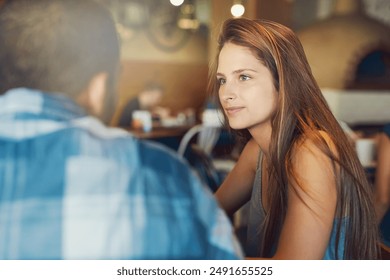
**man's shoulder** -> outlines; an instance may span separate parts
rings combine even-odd
[[[132,156],[136,156],[134,149],[135,149],[144,157],[146,162],[153,162],[158,161],[159,157],[162,157],[174,161],[178,164],[182,165],[182,164],[186,165],[185,161],[173,150],[159,143],[147,140],[139,139],[127,131],[121,128],[106,126],[96,119],[92,117],[87,117],[75,122],[74,126],[80,129],[82,133],[92,141],[100,142],[104,146],[112,146],[113,149],[121,149],[123,153],[131,153]]]
[[[107,127],[95,119],[90,117],[78,122],[77,127],[82,135],[81,137],[77,137],[80,141],[80,154],[89,153],[101,154],[105,159],[114,161],[125,167],[142,168],[141,172],[149,171],[160,176],[173,177],[177,176],[181,180],[188,180],[193,179],[188,163],[173,150],[159,143],[151,141],[138,139],[125,130],[118,128]]]

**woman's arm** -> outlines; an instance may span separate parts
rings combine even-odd
[[[218,189],[216,193],[216,197],[221,207],[225,210],[228,215],[232,215],[236,211],[248,201],[249,201],[251,195],[252,187],[255,176],[258,158],[260,149],[256,142],[252,138],[244,148],[235,166]]]
[[[285,220],[282,229],[277,250],[274,259],[322,259],[328,245],[333,225],[336,207],[337,194],[335,176],[331,161],[311,140],[306,140],[301,145],[296,147],[292,158],[293,169],[298,179],[297,181],[291,179],[288,188],[288,206]],[[326,135],[323,136],[333,151],[333,145]]]
[[[390,139],[385,133],[381,133],[379,137],[377,153],[377,166],[375,180],[375,204],[378,222],[380,223],[390,206]]]

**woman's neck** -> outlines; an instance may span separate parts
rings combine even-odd
[[[252,137],[259,146],[265,156],[268,158],[269,152],[269,148],[271,140],[272,128],[269,122],[268,124],[259,125],[249,128],[248,130]]]

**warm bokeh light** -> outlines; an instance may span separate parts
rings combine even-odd
[[[170,0],[170,3],[175,6],[179,6],[183,4],[184,0]]]
[[[231,14],[235,17],[239,17],[243,15],[245,11],[245,7],[241,4],[234,4],[231,8]]]

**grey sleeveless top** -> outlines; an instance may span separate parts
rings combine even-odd
[[[249,209],[247,227],[246,254],[250,257],[258,257],[261,251],[261,246],[264,233],[264,229],[265,213],[262,202],[262,161],[263,153],[260,151],[259,157],[257,165],[255,178],[253,186],[252,191],[251,199],[249,203]]]
[[[249,209],[247,227],[247,237],[245,249],[246,255],[249,257],[261,257],[260,253],[262,250],[262,241],[264,237],[265,221],[265,216],[266,214],[262,202],[262,161],[263,153],[260,151],[252,192],[251,199],[249,203]],[[336,259],[335,249],[336,247],[336,240],[337,226],[340,220],[335,218],[330,240],[323,259]],[[342,224],[338,250],[338,257],[342,259],[344,255],[345,235],[346,229],[348,222],[348,218],[341,219]],[[275,248],[276,250],[276,244],[274,244]]]

